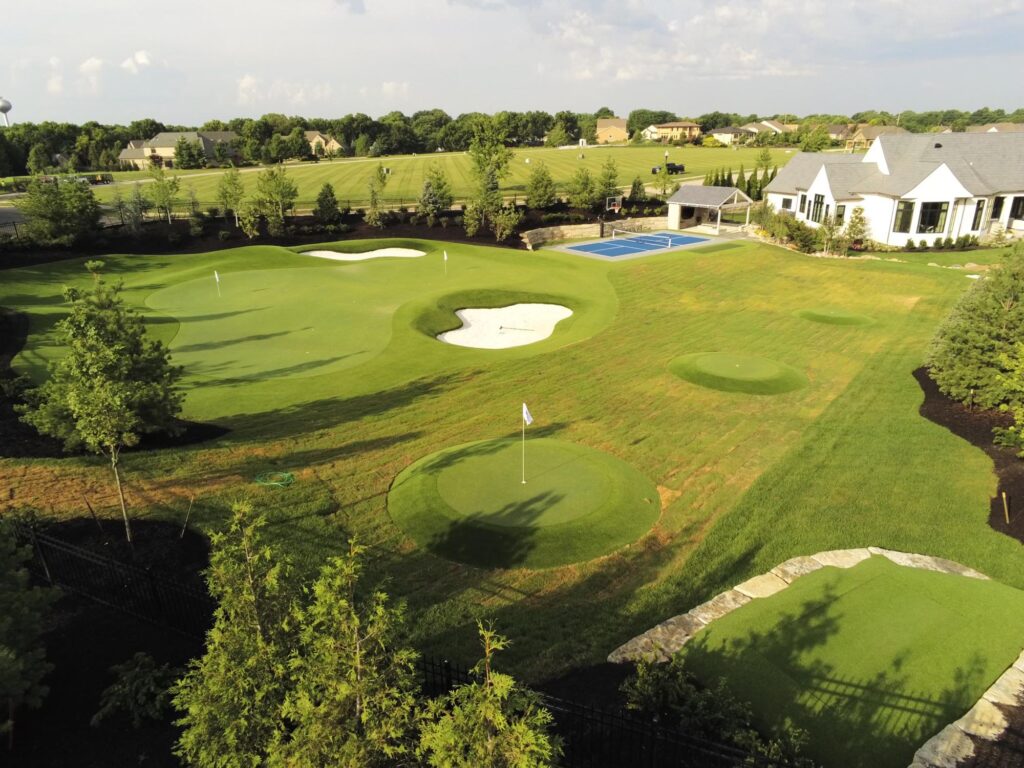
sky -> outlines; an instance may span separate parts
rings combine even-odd
[[[12,121],[123,122],[148,116],[172,125],[276,112],[309,117],[338,117],[355,111],[374,115],[439,107],[450,113],[527,109],[591,111],[606,105],[623,117],[633,108],[667,109],[687,118],[714,110],[762,114],[850,113],[869,109],[902,110],[1004,108],[1010,111],[1024,105],[1024,0],[838,0],[327,0],[177,0],[167,3],[142,3],[119,0],[0,0],[3,46],[0,50],[0,95],[13,102]]]

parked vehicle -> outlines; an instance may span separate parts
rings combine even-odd
[[[685,172],[685,166],[684,164],[668,162],[666,165],[669,175],[680,174]],[[651,172],[654,176],[661,172],[661,165],[652,168]]]

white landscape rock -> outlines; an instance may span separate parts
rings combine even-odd
[[[499,308],[465,308],[456,311],[456,315],[463,323],[462,327],[439,334],[436,338],[443,342],[459,346],[486,349],[503,349],[521,346],[541,341],[551,336],[557,323],[573,314],[572,310],[561,305],[534,303],[521,303]]]
[[[425,255],[424,251],[409,248],[392,247],[357,253],[348,253],[326,250],[303,251],[301,255],[305,255],[332,260],[351,262],[386,257],[409,258],[417,258]]]

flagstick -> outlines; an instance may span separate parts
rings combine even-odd
[[[522,421],[522,484],[526,484],[525,473],[525,430],[526,422],[524,418]]]

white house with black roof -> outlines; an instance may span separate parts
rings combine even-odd
[[[967,235],[986,236],[998,225],[1010,233],[1024,234],[1024,134],[1018,133],[880,134],[863,154],[798,153],[765,188],[765,197],[776,210],[791,212],[798,219],[816,227],[825,217],[834,216],[841,222],[846,221],[854,207],[863,208],[871,240],[893,246],[906,246],[907,240],[933,242]]]

